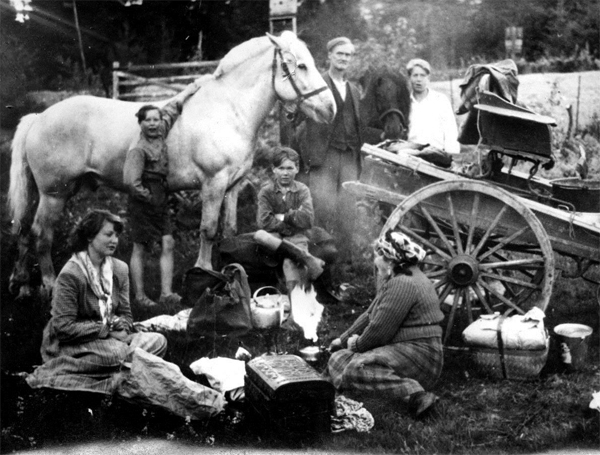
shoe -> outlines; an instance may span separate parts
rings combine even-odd
[[[140,298],[135,298],[134,303],[135,301],[135,304],[141,307],[146,307],[146,308],[159,306],[158,305],[158,304],[146,296],[144,296]]]
[[[161,295],[159,299],[159,304],[161,305],[168,306],[172,306],[177,305],[181,302],[182,298],[179,294],[175,293],[172,293],[168,295]]]
[[[409,399],[408,406],[410,412],[417,418],[422,418],[430,414],[433,409],[435,404],[439,399],[435,394],[428,392],[424,391],[420,391],[412,394]]]

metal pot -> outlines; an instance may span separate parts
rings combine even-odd
[[[283,306],[281,293],[275,288],[271,286],[265,286],[255,291],[251,304],[252,323],[255,329],[267,329],[279,327],[283,318]],[[267,291],[274,291],[275,294],[258,295],[261,293]]]
[[[305,361],[310,362],[315,362],[319,360],[323,351],[319,346],[308,346],[299,350],[300,355]]]

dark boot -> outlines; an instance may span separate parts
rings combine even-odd
[[[430,414],[432,410],[433,411],[435,403],[440,399],[436,395],[430,392],[421,391],[412,394],[409,398],[408,405],[409,411],[413,414],[415,418],[423,418]]]
[[[324,261],[313,256],[311,254],[295,245],[284,239],[281,244],[277,249],[276,252],[284,257],[288,258],[301,265],[307,268],[309,279],[313,281],[320,276],[323,272]]]

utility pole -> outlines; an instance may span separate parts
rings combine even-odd
[[[86,75],[87,73],[86,62],[83,45],[82,40],[81,32],[79,24],[78,15],[77,11],[76,0],[73,0],[72,3],[76,30],[77,32],[81,58],[83,74]]]
[[[277,34],[285,30],[290,30],[295,33],[297,33],[296,17],[297,14],[298,0],[270,0],[269,7],[270,34]]]

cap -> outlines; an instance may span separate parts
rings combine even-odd
[[[350,39],[346,37],[338,37],[331,39],[327,44],[327,51],[329,52],[338,45],[347,44],[353,45]]]
[[[413,59],[409,61],[406,67],[408,73],[410,74],[414,68],[416,66],[420,67],[424,70],[429,74],[431,73],[431,69],[430,64],[426,61],[422,59]]]

